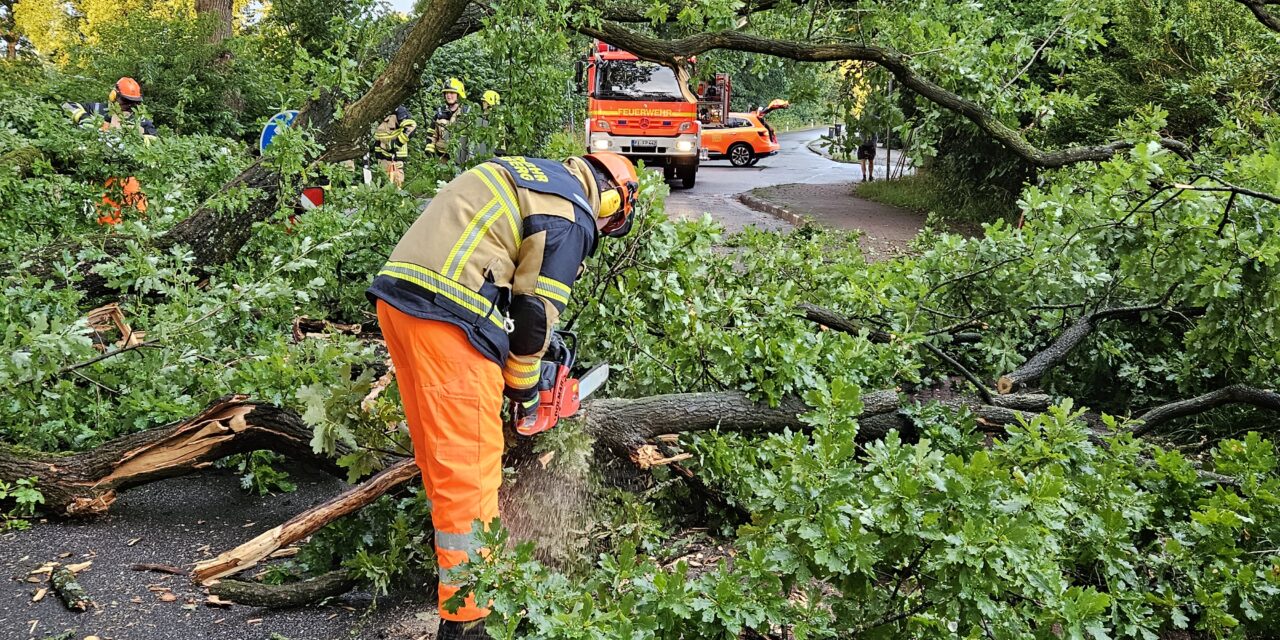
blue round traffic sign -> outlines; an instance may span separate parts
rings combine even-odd
[[[269,145],[271,141],[279,132],[282,127],[291,126],[295,120],[299,112],[296,110],[285,110],[273,116],[264,127],[260,135],[259,146],[259,152],[262,153]]]

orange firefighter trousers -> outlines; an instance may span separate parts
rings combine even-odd
[[[140,184],[134,176],[120,178],[112,177],[107,179],[104,185],[107,190],[102,197],[102,201],[98,208],[98,224],[106,226],[119,225],[123,220],[124,208],[132,209],[141,214],[147,211],[147,200],[145,194],[141,190]]]
[[[473,595],[455,612],[449,612],[444,603],[460,589],[452,569],[482,551],[472,531],[477,520],[487,526],[498,514],[498,491],[502,476],[503,439],[501,417],[504,383],[500,367],[472,347],[462,329],[449,323],[412,317],[379,300],[376,311],[394,366],[415,455],[431,505],[439,570],[439,607],[441,619],[464,622],[484,618],[489,611],[476,605]]]

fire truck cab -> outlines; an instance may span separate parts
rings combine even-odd
[[[697,99],[689,89],[687,74],[683,71],[640,59],[607,43],[596,41],[591,53],[578,67],[579,86],[584,82],[588,100],[586,135],[588,151],[612,151],[650,166],[663,166],[667,180],[678,178],[683,188],[692,188],[695,184],[701,151],[701,125],[698,120]]]

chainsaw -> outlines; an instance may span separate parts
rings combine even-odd
[[[554,331],[540,364],[540,379],[538,384],[539,402],[535,415],[519,416],[513,405],[510,421],[520,435],[532,436],[555,427],[560,419],[570,417],[579,411],[582,400],[588,397],[601,387],[608,378],[610,366],[606,363],[595,366],[579,377],[572,377],[571,372],[576,362],[577,344],[576,334],[565,331]]]

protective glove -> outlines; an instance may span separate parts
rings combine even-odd
[[[521,433],[531,430],[536,423],[541,394],[535,392],[532,397],[526,400],[510,399],[509,410],[513,426]]]

